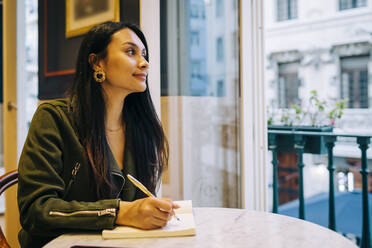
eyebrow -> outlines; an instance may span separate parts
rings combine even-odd
[[[125,44],[130,45],[137,47],[138,48],[139,48],[138,45],[132,42],[124,42],[123,45],[127,45]],[[146,52],[146,49],[144,48],[141,50]]]

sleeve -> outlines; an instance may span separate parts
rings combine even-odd
[[[38,109],[35,114],[31,123],[27,138],[24,145],[19,164],[18,201],[21,225],[25,231],[39,235],[51,235],[54,233],[61,233],[61,230],[83,229],[90,230],[113,229],[116,217],[116,213],[119,206],[119,199],[111,199],[92,202],[64,201],[62,198],[65,188],[65,184],[61,176],[63,168],[62,153],[64,144],[61,135],[61,116],[57,109],[48,104],[42,104]]]

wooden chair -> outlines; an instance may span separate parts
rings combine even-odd
[[[0,177],[0,195],[7,189],[11,186],[17,183],[18,183],[18,170],[13,170],[1,176]],[[0,248],[10,248],[10,247],[0,226]]]

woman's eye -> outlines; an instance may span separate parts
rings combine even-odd
[[[135,54],[135,50],[133,49],[128,49],[127,52],[129,55],[134,55]]]

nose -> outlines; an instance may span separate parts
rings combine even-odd
[[[143,57],[141,55],[141,59],[139,63],[139,67],[143,70],[147,69],[149,68],[149,64],[147,60]]]

